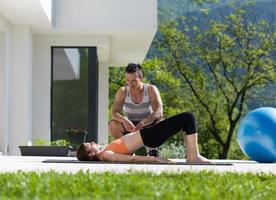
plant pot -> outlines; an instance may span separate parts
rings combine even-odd
[[[20,151],[22,156],[68,156],[69,150],[69,146],[19,146]]]

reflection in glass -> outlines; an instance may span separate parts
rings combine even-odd
[[[87,48],[53,48],[52,91],[52,118],[51,123],[52,128],[51,133],[51,140],[64,139],[68,140],[75,149],[79,143],[83,142],[87,133],[88,119],[88,69]]]

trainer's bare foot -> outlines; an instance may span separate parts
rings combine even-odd
[[[188,164],[199,164],[203,163],[201,164],[208,163],[213,163],[213,162],[206,158],[200,155],[193,157],[188,157],[186,161]]]

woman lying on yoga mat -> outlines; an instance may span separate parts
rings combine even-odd
[[[77,151],[77,156],[78,160],[84,161],[91,160],[110,161],[143,162],[148,162],[169,163],[173,161],[171,161],[160,157],[144,156],[132,155],[136,150],[143,146],[146,146],[151,148],[155,148],[163,144],[166,140],[180,131],[186,132],[185,137],[187,157],[187,163],[194,163],[211,162],[204,157],[200,155],[198,148],[197,139],[197,133],[196,120],[193,114],[189,112],[185,112],[166,119],[157,124],[156,124],[151,127],[127,134],[116,140],[107,145],[103,150],[100,150],[100,145],[93,142],[91,143],[82,143],[79,147]]]

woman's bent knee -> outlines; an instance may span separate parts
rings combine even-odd
[[[184,113],[186,117],[190,120],[195,121],[196,120],[195,115],[191,112],[184,112],[183,115]]]
[[[185,130],[187,135],[189,135],[193,134],[197,132],[197,125],[195,115],[191,112],[186,112],[182,114],[185,114],[184,121],[186,121],[187,125],[186,123],[186,130]]]

